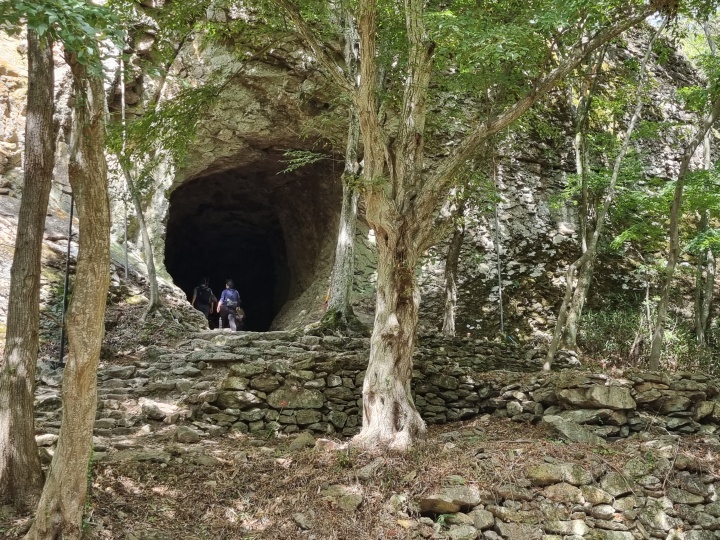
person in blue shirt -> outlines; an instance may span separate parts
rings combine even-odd
[[[241,302],[239,293],[234,287],[234,283],[232,279],[226,279],[226,288],[224,289],[218,302],[217,311],[220,315],[220,328],[229,327],[234,331],[238,331],[237,316],[237,309]]]

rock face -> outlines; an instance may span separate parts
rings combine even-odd
[[[278,45],[271,58],[240,63],[234,52],[195,36],[181,51],[162,99],[171,98],[182,82],[195,87],[219,75],[228,80],[216,102],[204,114],[181,168],[165,165],[156,173],[156,189],[146,197],[146,217],[151,228],[158,268],[189,296],[200,278],[207,275],[218,295],[227,276],[236,280],[247,310],[246,330],[295,329],[320,318],[332,263],[339,210],[341,165],[338,157],[344,150],[346,113],[335,92],[297,42]],[[497,223],[482,217],[469,229],[462,252],[471,255],[461,263],[457,328],[462,335],[496,335],[499,296],[496,251],[500,254],[505,299],[504,317],[519,338],[530,339],[543,335],[551,324],[566,262],[577,253],[574,208],[553,209],[549,202],[566,184],[566,174],[574,172],[571,138],[563,135],[551,143],[530,132],[505,149],[497,171],[500,194]],[[13,175],[12,186],[0,185],[0,194],[15,195],[22,143],[24,67],[17,41],[1,41],[3,47],[0,98],[6,120],[0,127],[0,174]],[[683,124],[693,121],[672,99],[676,81],[689,81],[693,74],[679,56],[672,56],[654,71],[653,117]],[[374,298],[373,235],[361,224],[357,236],[355,305],[361,318],[371,322]],[[441,322],[442,265],[436,262],[445,255],[442,244],[427,258],[420,275],[424,296],[420,323],[424,330],[435,329]],[[150,74],[139,74],[139,63],[125,87],[130,116],[141,113],[149,95],[157,89]],[[648,170],[662,177],[670,176],[677,164],[668,149],[676,147],[671,134],[653,143]],[[313,151],[323,159],[287,173],[287,150]],[[628,40],[628,48],[609,51],[608,60],[619,63],[643,49],[646,37],[638,33]],[[153,51],[153,36],[145,33],[135,37],[136,57],[145,58]],[[122,205],[116,201],[113,234],[118,241],[123,233]],[[572,128],[561,111],[554,120],[562,133],[571,134]],[[117,110],[119,91],[109,88],[111,110]],[[63,151],[59,153],[57,180],[64,183]],[[130,215],[130,238],[137,240],[137,229]],[[686,405],[667,403],[663,408],[681,407]]]

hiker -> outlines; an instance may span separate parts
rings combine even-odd
[[[208,321],[208,327],[210,324],[210,314],[212,311],[213,306],[217,301],[217,299],[212,291],[209,287],[209,278],[203,277],[199,286],[194,288],[191,304],[194,308],[203,313]]]
[[[226,279],[226,287],[222,293],[218,304],[217,311],[220,315],[220,329],[229,326],[234,331],[238,331],[237,316],[237,309],[240,305],[241,301],[239,293],[234,287],[234,283],[232,279]]]

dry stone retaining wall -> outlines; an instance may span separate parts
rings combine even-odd
[[[629,373],[623,378],[572,370],[541,374],[542,351],[461,338],[453,340],[425,335],[416,353],[412,385],[416,404],[426,422],[436,424],[472,418],[488,413],[522,422],[547,422],[569,439],[600,444],[604,440],[650,429],[681,433],[715,433],[720,422],[720,385],[701,373]],[[217,387],[192,394],[187,399],[199,407],[198,420],[223,428],[254,432],[268,430],[290,433],[307,430],[315,433],[353,435],[361,424],[361,395],[369,344],[368,339],[307,336],[296,336],[284,331],[264,334],[216,334],[187,356],[187,361],[206,366],[217,363],[228,366],[228,374]]]

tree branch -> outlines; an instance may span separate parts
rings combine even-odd
[[[557,83],[579,65],[586,56],[626,30],[642,21],[656,10],[647,4],[636,14],[623,18],[613,25],[598,32],[595,36],[584,43],[577,43],[573,48],[571,54],[549,73],[535,84],[531,91],[504,112],[492,119],[478,126],[456,147],[455,151],[442,162],[428,181],[422,197],[434,197],[439,192],[443,192],[451,182],[453,176],[460,168],[475,152],[485,139],[499,132],[517,119],[542,97],[555,87]]]
[[[332,81],[351,96],[354,96],[354,89],[353,82],[349,79],[342,66],[335,61],[327,52],[327,47],[320,41],[302,16],[296,4],[289,0],[273,0],[273,2],[286,12],[294,24],[297,31],[304,41],[311,49],[315,57],[330,77]]]

